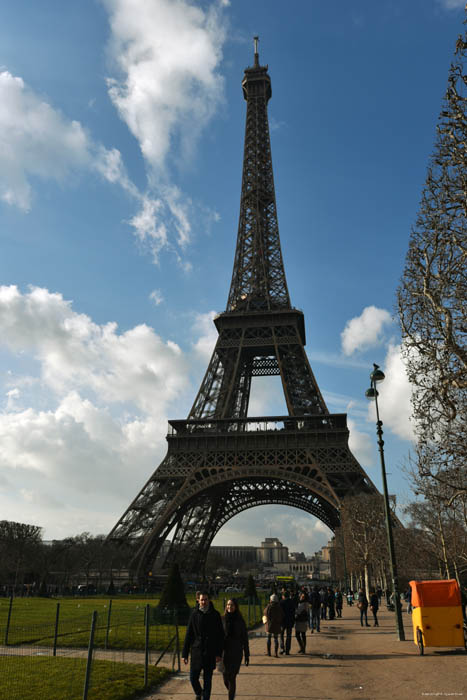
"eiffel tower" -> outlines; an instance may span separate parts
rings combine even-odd
[[[215,318],[218,339],[207,370],[187,420],[169,420],[167,455],[110,533],[108,538],[138,542],[134,564],[139,575],[152,570],[157,558],[157,570],[176,560],[186,572],[203,573],[208,550],[214,537],[228,520],[246,509],[265,504],[281,504],[298,508],[318,518],[332,530],[340,524],[339,509],[344,496],[361,492],[376,493],[376,489],[349,449],[346,414],[329,414],[306,355],[304,314],[291,305],[282,258],[277,217],[267,110],[272,91],[268,67],[259,65],[258,45],[255,37],[254,66],[245,69],[242,87],[247,106],[241,199],[238,234],[232,278],[226,310]],[[288,412],[287,416],[247,416],[252,377],[280,375]],[[162,556],[162,544],[174,532],[169,550]]]

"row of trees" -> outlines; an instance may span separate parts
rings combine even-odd
[[[112,571],[116,574],[127,568],[132,552],[128,546],[118,546],[111,542],[105,542],[105,535],[93,536],[87,533],[46,544],[42,539],[42,527],[9,521],[0,521],[0,585],[4,592],[11,589],[19,591],[25,587],[36,592],[47,585],[57,587],[61,590],[72,589],[80,583],[91,584],[100,589],[105,584],[112,580]]]
[[[405,507],[404,514],[408,519],[408,525],[403,528],[393,511],[392,522],[400,589],[404,590],[411,579],[456,578],[463,587],[467,587],[467,530],[462,520],[457,517],[457,511],[437,500],[433,504],[426,500],[412,503]],[[354,590],[361,586],[368,592],[371,587],[381,587],[384,591],[391,588],[387,534],[383,498],[379,495],[362,494],[346,498],[341,509],[341,527],[336,530],[333,551],[334,576],[342,586],[346,585]],[[421,478],[414,473],[413,478]],[[394,499],[391,506],[395,509]]]

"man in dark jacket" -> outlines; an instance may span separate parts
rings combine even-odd
[[[280,636],[280,640],[281,654],[289,655],[290,653],[292,632],[295,622],[295,608],[296,608],[294,600],[290,598],[289,591],[285,590],[282,595],[282,600],[279,602],[284,614]],[[285,635],[285,645],[284,642],[284,633]]]
[[[312,591],[310,596],[311,614],[311,631],[312,633],[316,627],[317,632],[320,632],[320,626],[321,604],[321,600],[317,584],[315,585]]]
[[[188,657],[191,648],[190,680],[197,700],[209,700],[211,694],[212,676],[216,663],[220,661],[223,652],[224,634],[221,617],[209,600],[207,592],[201,592],[199,598],[199,606],[192,611],[188,624],[182,656],[186,665],[188,661]],[[204,689],[202,688],[199,679],[202,670],[203,672]]]

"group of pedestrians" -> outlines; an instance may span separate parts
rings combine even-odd
[[[243,658],[245,666],[249,666],[249,649],[247,628],[236,600],[232,598],[228,600],[222,617],[215,609],[206,591],[197,594],[197,604],[189,619],[182,656],[186,665],[191,651],[190,680],[197,700],[210,700],[212,677],[216,665],[223,675],[224,684],[228,692],[228,700],[234,700],[236,691],[236,680]],[[302,588],[293,595],[284,588],[279,596],[273,593],[263,612],[263,622],[266,626],[268,655],[277,657],[281,654],[290,655],[293,629],[299,647],[298,654],[306,654],[307,632],[320,632],[321,621],[342,617],[342,606],[343,596],[339,588],[335,591],[330,587],[319,587],[315,585],[312,589]],[[378,626],[379,595],[371,589],[369,602],[363,589],[359,589],[357,605],[360,611],[360,624],[368,627],[368,607],[373,615],[374,626]],[[203,673],[203,687],[199,680]]]
[[[236,692],[236,680],[243,658],[245,665],[249,665],[249,650],[248,635],[246,625],[236,600],[232,598],[227,601],[225,611],[222,617],[214,607],[207,592],[200,592],[197,596],[198,601],[196,607],[192,612],[188,623],[182,655],[185,664],[187,665],[191,650],[190,681],[197,700],[209,700],[211,695],[212,677],[216,664],[223,675],[224,684],[228,692],[228,700],[233,700]],[[203,675],[203,687],[200,682],[201,671]]]
[[[295,635],[299,648],[298,653],[306,654],[306,634],[308,630],[320,632],[321,621],[327,619],[332,620],[336,617],[342,617],[342,608],[343,596],[340,590],[334,591],[332,587],[320,588],[316,585],[309,591],[305,586],[293,596],[287,590],[283,588],[280,601],[278,594],[271,594],[270,601],[263,613],[263,621],[266,626],[267,640],[267,654],[278,656],[280,647],[280,653],[290,655],[292,632],[295,627]],[[272,650],[272,643],[274,639],[274,650]]]

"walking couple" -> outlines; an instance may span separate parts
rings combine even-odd
[[[196,700],[209,700],[211,695],[212,679],[213,672],[217,664],[222,668],[223,680],[228,692],[228,700],[234,700],[236,691],[236,677],[239,671],[243,655],[245,665],[249,666],[249,650],[247,628],[235,599],[228,599],[223,617],[216,611],[206,592],[200,592],[197,606],[193,611],[189,619],[182,656],[186,665],[191,649],[190,681],[194,690]],[[200,682],[201,670],[203,674],[203,688]]]

